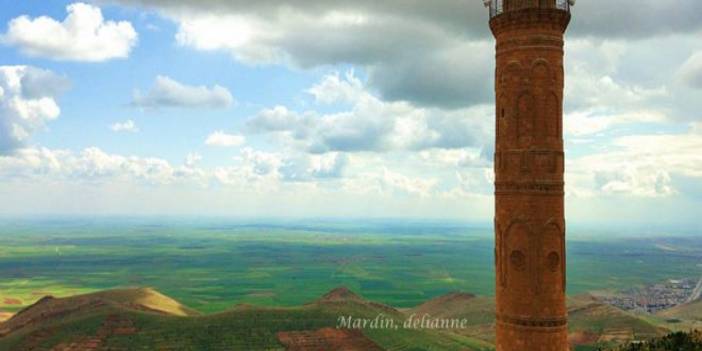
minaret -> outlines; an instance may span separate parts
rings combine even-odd
[[[564,54],[564,33],[570,21],[570,1],[563,0],[485,0],[490,9],[490,27],[496,39],[496,72],[495,81],[496,103],[495,200],[496,327],[496,351],[568,351],[567,332],[567,312],[565,302],[566,273],[565,265],[564,170],[564,153],[562,131],[562,115],[564,80],[563,58]]]

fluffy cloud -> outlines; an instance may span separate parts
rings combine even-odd
[[[308,181],[314,179],[330,179],[341,178],[348,164],[348,155],[341,153],[329,153],[322,155],[312,155],[285,160],[280,170],[284,180],[289,181]]]
[[[432,195],[436,195],[435,189],[439,181],[435,178],[424,179],[426,178],[408,176],[402,173],[383,168],[381,172],[365,172],[353,177],[342,179],[342,189],[348,193],[363,195],[371,195],[371,194],[396,196],[399,195],[409,195],[421,197],[428,197]]]
[[[150,7],[158,9],[167,14],[183,13],[188,10],[199,14],[208,13],[223,15],[240,15],[266,20],[270,27],[278,28],[274,25],[288,20],[302,26],[302,19],[322,19],[320,26],[330,29],[345,25],[374,25],[381,18],[393,18],[415,23],[419,26],[437,27],[453,33],[462,33],[466,35],[484,35],[488,33],[487,24],[487,12],[483,7],[481,2],[468,2],[457,0],[440,0],[429,2],[418,0],[390,0],[381,2],[370,0],[359,0],[352,3],[340,0],[312,0],[292,6],[281,0],[268,0],[252,2],[243,0],[109,0],[109,2]],[[693,14],[700,13],[702,6],[697,0],[681,0],[673,7],[668,3],[655,0],[622,0],[613,8],[608,0],[592,0],[585,2],[579,2],[573,10],[575,18],[572,25],[574,34],[578,36],[597,36],[636,37],[694,31],[702,27]],[[667,12],[664,18],[659,15]],[[386,27],[391,28],[395,23]]]
[[[410,101],[418,105],[453,109],[485,103],[492,101],[494,91],[492,87],[494,67],[494,57],[491,53],[495,45],[490,41],[458,41],[443,50],[435,51],[431,50],[413,54],[411,58],[380,65],[375,65],[370,68],[370,85],[378,89],[384,99],[392,101]]]
[[[654,123],[661,124],[668,120],[667,116],[659,112],[642,110],[643,111],[634,111],[617,114],[610,114],[595,110],[586,110],[588,111],[576,112],[571,113],[565,116],[564,130],[567,135],[579,137],[599,133],[610,130],[615,126],[636,124],[649,123]]]
[[[330,74],[306,91],[315,101],[303,109],[272,104],[251,118],[242,132],[256,144],[264,137],[280,144],[276,152],[241,147],[231,164],[209,169],[200,168],[200,155],[190,154],[180,167],[160,159],[112,155],[95,148],[77,152],[22,148],[14,158],[0,158],[0,176],[41,177],[72,181],[136,180],[150,184],[173,184],[188,180],[220,189],[271,193],[277,205],[280,194],[307,195],[301,202],[320,194],[326,199],[370,193],[362,201],[388,195],[460,199],[491,199],[493,123],[492,90],[494,47],[487,26],[487,15],[479,1],[445,0],[434,1],[404,0],[372,1],[313,0],[292,4],[276,0],[103,0],[151,7],[177,24],[176,44],[197,50],[224,52],[247,64],[278,64],[301,68],[338,69],[339,65],[356,67],[364,76]],[[693,88],[699,88],[699,35],[702,25],[693,14],[699,14],[702,4],[695,0],[680,0],[675,7],[658,0],[622,0],[614,7],[604,0],[591,0],[577,5],[567,40],[566,135],[597,138],[598,143],[568,150],[567,189],[569,196],[660,198],[686,195],[678,179],[700,180],[699,133],[677,134],[680,120],[699,118],[699,101]],[[158,77],[150,91],[134,94],[133,105],[147,108],[176,107],[227,107],[235,102],[229,90],[218,86],[188,86],[167,77]],[[20,96],[26,100],[53,99],[59,89],[48,89],[39,73],[23,81]],[[242,145],[244,136],[215,131],[206,141],[210,145]],[[0,99],[13,95],[3,86]],[[23,128],[30,134],[41,125]],[[0,133],[13,130],[2,123]]]
[[[220,50],[229,52],[238,60],[252,64],[289,64],[306,68],[334,64],[347,63],[366,66],[370,77],[370,84],[379,90],[383,98],[395,101],[407,100],[417,104],[455,108],[486,101],[490,98],[489,90],[469,83],[491,81],[492,55],[481,55],[492,45],[487,41],[465,42],[466,33],[434,22],[417,22],[398,14],[374,11],[389,11],[383,6],[354,3],[354,10],[338,3],[333,5],[320,3],[318,9],[309,9],[304,6],[274,6],[273,16],[260,17],[256,14],[238,13],[220,15],[206,14],[194,16],[190,13],[174,16],[180,25],[176,39],[179,44],[201,50]],[[398,10],[408,16],[417,16],[407,9],[411,7],[429,7],[416,2],[411,6],[401,5]],[[448,13],[448,9],[444,7],[441,12]],[[458,3],[449,6],[459,7]],[[486,27],[479,32],[486,32]]]
[[[67,87],[68,83],[66,79],[55,74],[50,71],[27,66],[0,66],[0,154],[9,153],[26,143],[30,137],[35,131],[44,127],[48,121],[56,119],[60,113],[60,109],[56,101],[56,96]]]
[[[211,146],[230,147],[234,147],[243,145],[246,141],[245,137],[241,135],[237,135],[227,134],[222,131],[216,131],[208,136],[204,144]]]
[[[418,156],[422,163],[429,164],[434,164],[438,166],[458,168],[475,167],[492,167],[491,163],[483,155],[482,150],[474,148],[462,148],[460,149],[430,149],[419,152]]]
[[[169,184],[183,177],[178,169],[162,159],[154,158],[128,157],[106,153],[98,148],[92,147],[84,150],[79,153],[63,150],[52,150],[44,148],[27,148],[18,150],[14,156],[6,157],[0,157],[0,177],[6,178],[29,179],[43,179],[47,177],[53,181],[99,182],[109,180],[139,181],[154,184]]]
[[[403,167],[407,160],[400,160],[398,164],[382,162],[380,166],[365,163],[377,157],[371,154],[368,158],[340,153],[330,153],[322,155],[290,154],[242,148],[231,164],[206,168],[199,165],[200,155],[189,154],[181,166],[159,158],[116,155],[93,147],[82,151],[54,150],[42,148],[25,148],[10,156],[0,156],[0,191],[17,201],[0,202],[3,213],[33,213],[44,211],[54,213],[175,214],[232,215],[261,216],[262,212],[269,216],[390,216],[431,218],[466,217],[465,208],[470,208],[469,217],[476,219],[491,212],[490,197],[446,196],[441,193],[439,177],[414,175]]]
[[[569,161],[567,165],[567,191],[570,195],[579,196],[612,195],[626,195],[638,197],[665,197],[678,193],[674,179],[679,176],[691,179],[702,179],[702,155],[699,151],[702,146],[702,135],[693,130],[687,133],[681,134],[638,135],[619,137],[613,141],[609,151],[586,155]]]
[[[385,185],[408,193],[423,196],[428,196],[431,192],[433,188],[437,185],[438,181],[437,179],[432,179],[412,178],[399,173],[392,172],[386,169],[383,172],[382,180]]]
[[[57,60],[88,61],[95,62],[118,58],[126,58],[136,44],[138,35],[130,23],[125,21],[116,22],[112,21],[105,21],[99,8],[83,3],[75,3],[67,6],[68,16],[61,22],[44,16],[33,19],[27,16],[20,16],[10,21],[8,25],[8,31],[0,38],[3,43],[19,47],[21,51],[31,56],[39,56]]]
[[[191,153],[187,155],[182,165],[174,165],[162,158],[129,156],[108,153],[96,147],[91,147],[78,152],[66,150],[53,150],[45,148],[20,148],[12,155],[0,156],[0,179],[7,181],[45,181],[90,184],[102,184],[112,182],[118,182],[153,185],[166,185],[178,183],[188,183],[192,185],[208,186],[212,182],[241,189],[258,189],[262,191],[272,191],[278,189],[285,183],[311,183],[316,181],[337,179],[341,178],[348,164],[348,157],[340,153],[331,153],[323,155],[287,154],[243,148],[231,166],[222,166],[209,169],[202,168],[198,165],[202,157],[198,154]]]
[[[110,129],[115,132],[126,132],[135,133],[139,131],[139,128],[138,128],[133,120],[128,120],[124,122],[119,122],[115,123],[110,126]]]
[[[227,52],[240,61],[252,64],[286,64],[305,68],[341,64],[350,64],[364,67],[369,76],[369,83],[384,99],[394,101],[409,101],[416,105],[446,108],[462,108],[492,101],[493,43],[487,24],[487,12],[479,1],[443,0],[430,2],[399,0],[381,1],[363,0],[351,2],[336,0],[313,0],[291,5],[283,1],[269,0],[265,1],[181,0],[110,0],[122,4],[143,6],[155,9],[178,24],[177,43],[198,50]],[[569,37],[596,42],[615,40],[642,39],[672,34],[690,34],[702,29],[702,24],[691,14],[702,13],[702,3],[695,0],[679,0],[674,6],[658,0],[623,0],[614,7],[606,0],[592,0],[576,5]],[[659,13],[668,14],[663,19]]]
[[[197,153],[189,153],[186,157],[185,159],[185,163],[184,163],[187,167],[192,168],[196,166],[202,159],[201,155]]]
[[[347,152],[369,151],[384,152],[395,150],[420,150],[432,148],[457,148],[480,145],[490,132],[486,124],[491,108],[485,107],[447,112],[434,109],[418,108],[406,102],[386,102],[368,92],[360,80],[350,72],[344,78],[337,74],[328,75],[320,82],[308,90],[318,104],[325,105],[346,104],[351,106],[351,110],[321,115],[313,111],[299,113],[280,106],[262,111],[255,117],[248,121],[248,129],[254,133],[269,133],[277,135],[283,142],[289,143],[302,150],[313,153],[323,153],[336,151]]]
[[[676,123],[687,123],[700,118],[698,112],[702,106],[693,89],[689,89],[682,78],[694,76],[690,74],[682,75],[680,68],[686,60],[690,63],[689,50],[698,45],[696,40],[684,35],[645,39],[633,43],[615,40],[600,42],[584,39],[568,40],[566,63],[565,106],[565,127],[566,137],[593,135],[610,135],[627,130],[656,128],[660,130],[670,128]],[[670,54],[663,56],[651,55],[650,47],[655,47]]]
[[[616,108],[625,109],[640,106],[645,103],[653,101],[657,98],[666,97],[669,93],[665,87],[649,88],[633,85],[627,85],[616,81],[611,77],[607,75],[593,74],[592,71],[586,72],[577,67],[571,74],[565,91],[567,98],[565,107],[575,110],[594,107],[614,109]]]
[[[190,86],[183,84],[165,76],[158,76],[153,86],[148,92],[144,94],[139,91],[135,91],[132,104],[139,107],[148,108],[180,107],[187,108],[224,108],[230,106],[234,103],[234,99],[231,94],[226,88],[216,85],[212,87],[200,86]]]
[[[307,182],[319,180],[341,178],[348,163],[348,157],[341,153],[330,153],[322,155],[295,154],[289,155],[276,152],[267,152],[245,147],[235,159],[239,165],[225,169],[219,169],[216,173],[216,177],[225,184],[230,184],[244,180],[255,180],[259,182],[265,181],[269,183],[276,182]]]
[[[3,181],[34,182],[48,181],[53,183],[104,184],[112,182],[152,185],[167,185],[181,183],[207,187],[213,183],[244,190],[252,190],[269,192],[279,189],[286,183],[308,183],[313,185],[317,181],[340,179],[348,164],[348,157],[340,153],[331,153],[323,155],[287,154],[261,151],[250,148],[243,148],[230,166],[221,166],[209,169],[200,167],[199,162],[202,158],[199,154],[191,153],[187,155],[182,165],[174,165],[162,158],[129,156],[108,153],[96,147],[91,147],[78,152],[40,148],[21,148],[11,155],[4,156],[0,155],[0,177]]]

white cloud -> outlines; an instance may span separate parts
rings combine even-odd
[[[614,171],[604,172],[596,174],[596,180],[602,192],[606,194],[623,194],[644,197],[660,197],[672,195],[676,193],[673,187],[670,174],[664,170],[657,170],[652,173],[647,172],[643,173],[640,169],[632,168],[627,168]]]
[[[341,153],[334,152],[321,155],[303,155],[291,158],[284,159],[280,168],[280,172],[283,180],[288,181],[309,181],[313,180],[341,178],[348,164],[349,160],[348,155]]]
[[[642,115],[643,121],[637,121],[627,117],[627,124],[651,123],[650,117],[654,115],[665,116],[665,122],[685,122],[698,118],[698,112],[702,105],[698,96],[699,90],[694,90],[688,80],[693,78],[694,57],[689,54],[699,49],[697,35],[679,35],[649,38],[636,41],[610,40],[595,40],[591,38],[569,39],[567,46],[566,64],[565,99],[566,125],[570,116],[574,114],[601,119],[589,121],[588,125],[597,124],[602,125],[604,129],[624,124],[616,121],[608,122],[604,117],[629,116]],[[655,52],[666,52],[666,55],[657,55]],[[652,52],[651,47],[658,48]]]
[[[145,95],[139,91],[135,91],[132,104],[139,107],[148,108],[176,107],[193,108],[203,107],[206,108],[225,108],[230,106],[234,103],[234,99],[228,89],[218,85],[210,87],[202,86],[191,86],[183,84],[165,76],[158,76],[152,88]]]
[[[699,151],[702,146],[702,135],[695,133],[694,128],[691,132],[683,134],[637,135],[616,138],[608,147],[606,152],[600,152],[579,157],[568,161],[566,167],[567,193],[574,196],[623,195],[638,197],[664,197],[678,194],[675,181],[675,176],[702,179],[702,155]]]
[[[338,74],[331,74],[326,76],[319,82],[306,91],[313,96],[318,103],[327,104],[331,104],[340,102],[345,103],[354,103],[366,97],[367,93],[363,84],[355,75],[353,71],[348,71],[343,78]]]
[[[110,0],[118,3],[149,7],[178,24],[177,44],[199,50],[227,52],[239,61],[251,64],[282,64],[305,68],[349,64],[366,69],[370,86],[377,90],[380,96],[389,101],[409,101],[416,105],[445,108],[462,108],[490,102],[492,98],[491,86],[494,68],[493,40],[486,22],[487,12],[479,2],[448,0],[426,2],[394,0],[383,1],[361,0],[352,2],[336,0],[309,0],[292,6],[285,1],[205,0]],[[636,41],[673,35],[694,35],[702,28],[702,24],[689,14],[702,12],[702,4],[696,0],[679,0],[673,10],[667,3],[656,0],[624,0],[616,9],[608,8],[608,0],[590,0],[574,9],[574,20],[568,32],[569,57],[573,57],[569,47],[576,41],[602,43],[615,57],[623,48],[639,45]],[[661,10],[669,15],[660,19]],[[671,62],[659,62],[656,66],[665,65]],[[642,48],[649,50],[650,46],[643,43]]]
[[[314,178],[336,178],[341,177],[348,163],[348,157],[346,154],[338,153],[331,153],[323,155],[314,155],[310,157],[308,170]]]
[[[288,182],[312,182],[320,180],[341,178],[348,164],[348,157],[341,153],[331,153],[320,155],[310,155],[298,153],[288,155],[278,152],[266,152],[246,147],[241,150],[240,155],[234,158],[240,166],[226,170],[220,169],[217,178],[226,183],[240,182],[244,179],[255,179],[258,183],[265,182],[277,189],[279,185],[272,186],[271,183]],[[231,180],[234,174],[236,181]]]
[[[177,43],[184,46],[189,46],[201,50],[235,50],[251,42],[252,38],[251,20],[241,16],[223,16],[212,14],[214,15],[190,16],[184,16],[181,21],[176,37]],[[261,53],[255,54],[256,59],[265,59]]]
[[[577,137],[600,133],[609,130],[615,126],[646,123],[663,123],[668,120],[667,116],[662,113],[655,111],[635,111],[617,114],[609,114],[598,111],[590,111],[575,112],[567,114],[564,119],[565,133]]]
[[[488,202],[493,200],[493,189],[492,185],[494,181],[494,172],[492,168],[483,168],[479,169],[473,169],[466,171],[456,171],[455,176],[457,183],[454,187],[441,193],[440,195],[445,198],[466,199],[472,199],[475,201]]]
[[[573,63],[566,78],[565,93],[565,103],[567,108],[578,111],[579,110],[597,108],[601,109],[606,108],[610,110],[638,108],[645,104],[657,98],[664,98],[671,95],[666,86],[646,87],[634,84],[629,84],[618,80],[602,70],[605,66],[613,64],[611,62],[600,65],[594,65],[590,62],[579,60]]]
[[[119,122],[115,123],[110,126],[110,129],[115,132],[127,132],[134,133],[139,132],[139,128],[138,128],[133,120],[128,120],[124,122]]]
[[[11,156],[0,156],[0,192],[16,200],[0,202],[0,208],[3,213],[149,214],[189,214],[241,216],[308,216],[388,216],[434,218],[465,217],[467,208],[471,210],[468,216],[476,219],[491,212],[490,198],[473,196],[449,197],[439,193],[437,178],[413,175],[397,167],[366,167],[360,156],[331,153],[323,155],[287,154],[244,148],[231,164],[206,168],[198,164],[198,155],[189,155],[180,166],[159,158],[117,155],[92,147],[82,151],[54,150],[43,148],[22,148]]]
[[[202,159],[201,155],[197,153],[190,153],[186,156],[185,161],[185,166],[191,168],[195,167]]]
[[[241,135],[228,134],[222,131],[216,131],[208,136],[204,144],[211,146],[230,147],[235,147],[243,145],[246,141],[245,137]]]
[[[317,84],[308,90],[318,104],[331,105],[337,104],[350,105],[350,110],[322,115],[314,111],[298,113],[280,106],[262,111],[248,122],[249,130],[254,133],[270,133],[276,135],[285,143],[289,143],[298,149],[313,153],[339,152],[359,152],[363,151],[386,152],[394,150],[420,150],[434,148],[459,148],[479,145],[491,132],[486,122],[493,109],[485,106],[448,112],[436,109],[418,108],[406,102],[386,102],[370,93],[359,79],[351,73],[343,77],[336,74],[327,75]]]
[[[342,189],[348,193],[362,195],[370,195],[374,194],[388,196],[392,197],[398,195],[408,195],[417,196],[423,198],[435,195],[434,191],[439,181],[434,178],[425,179],[427,178],[409,176],[399,172],[384,168],[377,172],[372,172],[366,171],[355,176],[342,179]]]
[[[422,196],[429,196],[431,192],[438,182],[436,179],[432,179],[412,178],[399,173],[393,172],[386,169],[385,168],[382,179],[385,185],[411,194]]]
[[[264,151],[242,146],[231,163],[208,169],[202,168],[199,154],[189,154],[179,167],[161,159],[112,155],[95,148],[77,152],[23,148],[22,167],[12,167],[8,158],[2,159],[3,173],[72,182],[134,181],[141,183],[165,185],[188,181],[231,192],[242,206],[268,208],[286,195],[300,198],[301,209],[316,196],[336,202],[338,198],[358,196],[362,204],[354,214],[371,207],[382,213],[385,202],[363,206],[380,198],[402,200],[408,196],[417,197],[406,204],[427,200],[433,210],[446,199],[486,202],[492,198],[493,91],[494,45],[481,4],[450,0],[407,4],[404,0],[373,1],[312,0],[292,6],[282,1],[204,0],[118,0],[125,3],[151,6],[177,24],[176,44],[197,50],[226,52],[245,64],[280,64],[300,68],[336,69],[351,66],[360,74],[329,74],[305,91],[313,100],[311,107],[304,98],[304,108],[271,105],[250,119],[243,131],[214,132],[204,141],[209,145],[236,146],[273,141]],[[699,1],[682,0],[666,21],[651,21],[666,4],[656,0],[630,0],[601,16],[595,16],[606,1],[592,0],[577,7],[566,45],[566,135],[568,142],[567,192],[570,197],[596,197],[673,198],[686,195],[679,178],[700,180],[699,125],[690,134],[676,134],[681,118],[699,118],[698,79],[699,33],[702,23],[688,16],[701,6]],[[160,76],[148,91],[134,93],[133,105],[148,108],[175,107],[227,107],[235,102],[229,90],[219,86],[191,86]],[[36,74],[22,81],[22,100],[56,99],[57,89],[46,89],[45,79]],[[12,144],[15,151],[42,125],[24,128],[23,141]],[[238,195],[267,193],[275,200],[264,203],[257,195],[244,202]],[[0,85],[0,101],[17,94]],[[636,12],[621,22],[621,11]],[[598,143],[575,144],[590,139]]]
[[[358,0],[351,3],[340,0],[310,0],[291,6],[283,1],[211,0],[111,0],[117,3],[146,6],[155,8],[174,17],[191,13],[198,15],[239,16],[260,19],[269,27],[308,30],[313,28],[332,30],[339,28],[361,28],[383,24],[382,19],[412,21],[421,27],[437,27],[453,33],[464,32],[468,35],[487,34],[486,11],[480,2],[470,2],[449,0],[421,1],[408,3],[404,0],[390,0],[381,2],[372,0]],[[702,27],[691,14],[700,12],[702,7],[697,0],[679,0],[674,9],[667,3],[655,0],[621,0],[620,6],[603,11],[609,4],[608,0],[593,0],[577,4],[573,11],[578,20],[572,24],[573,36],[608,36],[633,38],[682,32],[692,32]],[[662,12],[667,12],[668,16],[661,18]],[[305,20],[320,23],[306,24]],[[386,25],[391,29],[396,23]]]
[[[249,120],[247,124],[249,130],[253,132],[290,132],[299,137],[303,137],[309,128],[313,128],[315,124],[316,113],[310,112],[302,115],[290,110],[284,106],[276,106],[274,107],[265,109],[259,112],[257,116]]]
[[[68,83],[65,78],[60,77],[49,71],[27,66],[0,66],[0,154],[11,152],[25,144],[34,132],[44,127],[46,123],[57,118],[61,112],[56,100],[56,95],[65,88]]]
[[[461,148],[459,149],[432,149],[420,151],[419,156],[422,162],[435,164],[438,166],[461,168],[468,167],[481,167],[490,166],[490,162],[481,156],[481,150],[476,148]]]
[[[177,180],[176,169],[165,160],[153,158],[128,157],[106,153],[98,148],[92,147],[77,153],[64,150],[52,150],[44,148],[27,148],[18,150],[14,156],[0,157],[0,175],[4,178],[33,179],[49,179],[57,181],[98,182],[111,179],[134,180],[157,184],[166,184]]]
[[[66,150],[53,150],[45,148],[23,148],[8,156],[0,156],[0,182],[47,182],[59,184],[73,184],[96,185],[114,182],[158,186],[180,183],[207,187],[214,183],[228,187],[250,191],[272,192],[290,187],[287,183],[307,183],[314,188],[317,181],[323,181],[340,179],[348,163],[347,155],[336,153],[321,155],[298,154],[288,155],[245,148],[233,159],[234,163],[228,166],[219,166],[208,169],[200,166],[201,155],[193,153],[187,155],[182,165],[174,165],[164,159],[152,157],[127,156],[108,153],[96,147],[91,147],[78,152]]]
[[[47,16],[38,17],[33,19],[27,16],[21,16],[9,21],[8,30],[1,38],[3,43],[19,47],[21,51],[31,56],[39,56],[57,60],[86,61],[97,62],[117,58],[126,58],[136,44],[138,36],[131,23],[124,21],[105,21],[99,8],[83,3],[74,3],[66,7],[68,15],[61,23]]]
[[[359,10],[344,6],[337,8],[332,4],[318,3],[319,8],[328,8],[319,13],[315,10],[310,11],[303,6],[272,6],[278,9],[266,9],[270,14],[263,17],[258,14],[230,12],[206,13],[198,11],[168,11],[169,15],[180,25],[176,38],[178,44],[199,50],[228,52],[238,60],[250,64],[286,64],[305,68],[348,63],[367,67],[371,85],[379,90],[381,96],[393,101],[407,101],[426,106],[447,106],[453,108],[468,106],[489,100],[489,90],[481,88],[481,82],[490,81],[492,64],[488,50],[493,46],[490,41],[482,40],[474,42],[466,40],[465,33],[433,21],[419,21],[415,18],[405,18],[393,11],[374,12],[358,4]],[[412,6],[403,6],[402,11],[412,12]],[[478,19],[484,17],[477,13],[468,13]],[[450,7],[464,7],[453,3]],[[481,32],[488,32],[486,25]],[[445,7],[442,11],[449,12]]]

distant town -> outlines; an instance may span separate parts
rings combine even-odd
[[[687,278],[683,279],[671,279],[665,282],[642,287],[633,288],[619,292],[618,294],[602,297],[602,300],[606,303],[625,310],[652,313],[699,299],[702,292],[702,278],[698,279]]]

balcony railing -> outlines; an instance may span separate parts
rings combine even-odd
[[[516,11],[529,8],[534,8],[555,9],[570,12],[570,0],[491,0],[489,4],[491,18],[506,12]]]

